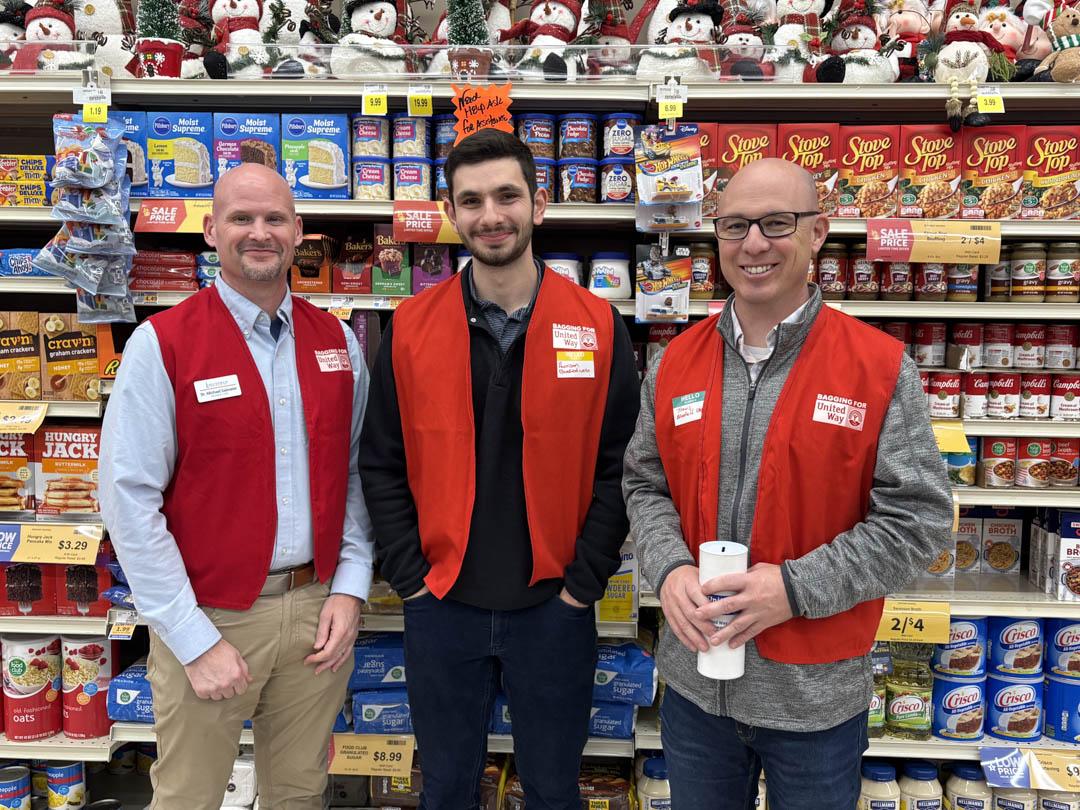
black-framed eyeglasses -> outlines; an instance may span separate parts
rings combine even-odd
[[[800,220],[804,217],[820,215],[820,211],[804,211],[802,212],[774,212],[758,218],[749,218],[737,216],[720,217],[715,220],[714,227],[717,238],[723,240],[741,240],[745,238],[753,224],[757,224],[762,234],[767,238],[780,238],[790,235],[796,231]]]

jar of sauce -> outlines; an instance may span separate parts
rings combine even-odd
[[[690,298],[696,300],[713,298],[716,275],[717,258],[715,249],[708,243],[690,243],[691,271],[691,277]]]
[[[946,301],[947,289],[947,282],[945,265],[941,263],[921,263],[916,266],[915,283],[915,301]]]
[[[1045,302],[1071,303],[1080,302],[1080,243],[1074,242],[1051,243],[1048,253],[1046,275]]]
[[[914,276],[912,263],[907,262],[888,262],[884,267],[881,284],[881,299],[891,301],[908,301],[912,299],[914,290]]]
[[[866,243],[855,243],[849,259],[848,289],[847,293],[849,300],[877,300],[880,294],[881,282],[881,265],[868,259]]]
[[[900,810],[900,789],[895,780],[896,775],[895,768],[890,764],[873,761],[864,761],[861,770],[861,790],[856,810]]]
[[[1046,243],[1022,243],[1014,246],[1011,253],[1010,268],[1010,300],[1032,302],[1039,302],[1045,300],[1045,283],[1047,256]]]
[[[984,265],[984,301],[1009,301],[1011,277],[1011,251],[1008,246],[1002,245],[998,262],[994,264]]]
[[[979,264],[947,264],[946,268],[947,278],[947,301],[974,302],[978,300],[978,284]]]
[[[843,300],[846,296],[848,272],[848,256],[846,247],[843,243],[835,242],[826,242],[822,247],[818,255],[817,266],[818,283],[824,300]]]
[[[903,776],[899,782],[902,810],[941,810],[943,801],[943,791],[939,781],[936,767],[924,760],[913,760],[904,765]]]

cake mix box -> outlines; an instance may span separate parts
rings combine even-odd
[[[106,616],[113,603],[101,595],[112,586],[112,577],[107,567],[112,558],[111,544],[107,541],[101,541],[94,565],[58,565],[56,580],[56,615],[79,616]]]
[[[372,287],[372,257],[373,247],[370,227],[361,232],[357,230],[343,240],[339,254],[333,265],[332,291],[336,293],[349,294],[370,294]]]
[[[115,111],[111,113],[123,122],[125,131],[123,140],[127,147],[127,165],[131,173],[131,182],[130,197],[148,197],[149,180],[147,154],[148,135],[147,130],[147,116],[146,112],[130,111]]]
[[[32,512],[35,507],[34,471],[36,463],[34,434],[0,433],[0,514]]]
[[[1021,209],[1024,168],[1027,157],[1027,128],[1021,124],[964,128],[961,134],[963,159],[960,190],[961,198],[960,217],[964,219],[1011,219],[1019,216]]]
[[[962,155],[960,137],[945,124],[937,125],[902,125],[900,132],[900,161],[898,190],[899,216],[905,218],[953,218],[958,213],[960,201],[958,193]]]
[[[896,212],[896,188],[898,177],[898,160],[900,129],[898,125],[858,125],[840,127],[841,144],[836,217],[873,218],[894,216]]]
[[[280,118],[281,146],[281,164],[279,168],[297,199],[349,199],[350,132],[348,114],[303,114],[283,113]]]
[[[776,157],[777,124],[717,124],[714,138],[715,162],[717,175],[715,186],[717,198],[717,206],[728,182],[740,168],[763,158]]]
[[[830,216],[835,215],[837,204],[837,189],[839,170],[840,126],[836,123],[802,123],[798,124],[779,124],[777,130],[778,154],[782,158],[800,165],[814,176],[821,211]]]
[[[372,293],[376,295],[407,296],[412,294],[412,267],[410,261],[410,244],[396,241],[393,237],[393,225],[389,223],[375,224],[372,282]]]
[[[39,519],[70,519],[100,517],[100,509],[97,497],[98,479],[98,464],[101,428],[77,424],[65,425],[45,424],[35,435],[35,453],[37,466],[34,472],[36,509]]]
[[[214,165],[211,156],[213,149],[213,114],[208,112],[148,112],[147,117],[147,151],[149,184],[146,196],[161,198],[212,198],[215,178]]]
[[[0,400],[37,400],[41,398],[41,368],[39,319],[37,312],[11,311],[0,313]]]
[[[412,290],[413,294],[421,292],[449,278],[451,274],[451,269],[449,245],[416,244],[411,246],[412,254]]]
[[[56,566],[49,564],[27,563],[0,563],[0,616],[49,615],[56,615]],[[0,530],[0,537],[4,534],[6,530]]]
[[[1080,215],[1080,139],[1075,126],[1028,126],[1028,144],[1025,166],[1020,219],[1074,219]]]
[[[277,172],[280,164],[280,116],[275,113],[214,113],[213,155],[218,178],[230,169],[245,163],[259,163]]]
[[[330,236],[321,234],[307,234],[295,249],[294,263],[291,269],[291,289],[295,294],[331,293],[331,268],[333,259],[337,254],[337,240]]]
[[[49,401],[97,401],[100,396],[96,335],[95,325],[79,323],[76,315],[69,313],[40,313],[38,317],[40,339],[41,399]]]

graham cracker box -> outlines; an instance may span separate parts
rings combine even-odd
[[[839,123],[778,124],[777,136],[779,157],[800,165],[814,176],[820,210],[829,216],[834,216],[837,208],[837,189],[839,170],[840,127]]]
[[[1080,214],[1080,137],[1075,126],[1028,126],[1028,146],[1025,166],[1020,219],[1076,219]]]
[[[213,150],[218,178],[231,169],[245,162],[261,164],[277,172],[280,164],[280,116],[275,113],[214,113],[214,129]]]
[[[79,323],[75,314],[65,313],[40,313],[38,317],[41,346],[42,399],[48,401],[97,401],[100,397],[96,333],[96,325]]]
[[[720,196],[720,192],[717,188],[717,166],[716,137],[717,123],[697,123],[700,140],[702,173],[704,194],[702,202],[702,218],[712,218],[716,216]]]
[[[139,111],[114,111],[112,114],[120,118],[125,128],[123,140],[127,148],[127,166],[130,170],[132,183],[130,193],[132,197],[148,197],[149,178],[147,167],[147,145],[148,141],[147,126],[147,113]]]
[[[35,471],[35,490],[36,510],[39,519],[62,519],[100,517],[100,509],[97,497],[98,481],[98,464],[101,428],[77,424],[63,425],[45,424],[35,435],[35,451],[37,467]]]
[[[100,543],[96,560],[94,565],[56,565],[56,614],[64,616],[107,616],[112,603],[101,595],[113,584],[111,575],[107,567],[112,557],[111,544],[106,539]]]
[[[349,181],[350,159],[350,128],[347,114],[316,114],[282,113],[280,121],[282,164],[278,167],[297,199],[348,199],[350,195]]]
[[[343,240],[340,252],[333,266],[332,292],[336,293],[349,294],[370,294],[372,290],[372,258],[373,246],[370,228],[361,232],[357,231]]]
[[[905,218],[954,218],[959,211],[960,203],[958,190],[961,178],[960,174],[962,155],[960,137],[945,124],[935,125],[901,125],[900,137],[899,216]]]
[[[295,250],[294,261],[291,271],[291,288],[294,293],[331,293],[331,267],[334,257],[337,253],[337,240],[330,236],[319,234],[307,234]]]
[[[41,400],[41,363],[38,312],[11,311],[0,313],[0,400]]]
[[[213,114],[208,112],[147,112],[147,156],[149,163],[147,196],[161,198],[212,198],[215,178],[214,165],[211,158],[213,147]]]
[[[393,237],[393,224],[383,223],[374,226],[374,241],[372,287],[372,293],[376,295],[407,296],[412,294],[412,269],[410,261],[410,244],[396,241]]]
[[[31,563],[0,563],[0,616],[9,617],[27,615],[56,615],[56,566],[51,564]],[[0,537],[8,530],[0,530]]]
[[[11,516],[20,513],[33,513],[35,504],[34,478],[35,458],[35,443],[33,434],[9,433],[0,433],[0,514]]]
[[[739,169],[763,158],[776,157],[777,124],[743,124],[716,124],[715,147],[717,206],[727,184]]]
[[[837,217],[874,218],[895,216],[897,206],[896,189],[898,177],[898,160],[900,129],[898,125],[859,125],[840,127],[840,157]]]
[[[1027,128],[1022,125],[1001,125],[995,126],[964,128],[961,134],[963,158],[962,169],[960,218],[965,219],[1013,219],[1020,215],[1022,200],[1022,187],[1027,153]]]

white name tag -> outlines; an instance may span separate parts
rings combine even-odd
[[[824,394],[817,394],[813,416],[813,421],[837,426],[862,432],[866,416],[866,403],[857,401],[847,398]]]
[[[705,391],[700,391],[677,397],[672,400],[674,424],[678,426],[691,422],[701,420],[705,398]]]
[[[595,378],[594,352],[589,351],[557,351],[556,355],[557,367],[557,378]]]
[[[352,369],[350,360],[347,349],[328,349],[326,350],[315,350],[315,355],[321,371],[328,372],[351,371]]]
[[[194,384],[197,400],[200,404],[227,398],[241,396],[241,390],[237,374],[195,381]]]

